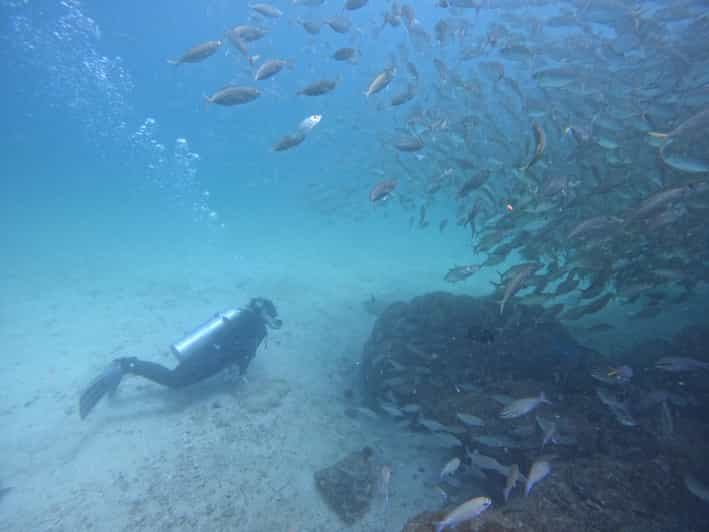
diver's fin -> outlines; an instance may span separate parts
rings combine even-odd
[[[81,394],[79,402],[79,411],[81,419],[84,419],[92,410],[97,403],[108,393],[112,393],[118,386],[124,374],[123,370],[118,362],[114,361],[101,374],[97,376]]]

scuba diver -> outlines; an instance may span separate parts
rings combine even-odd
[[[281,328],[282,322],[277,316],[276,308],[270,300],[262,298],[253,298],[245,308],[227,310],[216,315],[169,348],[179,361],[175,368],[171,369],[156,363],[144,361],[134,357],[117,358],[97,377],[93,380],[80,396],[79,411],[82,420],[107,393],[115,391],[124,375],[136,375],[170,388],[180,388],[194,384],[214,375],[231,366],[238,365],[242,376],[267,333],[267,328],[276,329]]]

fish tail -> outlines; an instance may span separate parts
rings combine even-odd
[[[168,64],[175,65],[179,65],[179,60],[168,59],[167,62]]]
[[[213,102],[209,96],[205,96],[205,111],[207,111],[209,107],[209,104]]]

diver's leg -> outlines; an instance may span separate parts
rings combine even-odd
[[[144,361],[132,357],[117,360],[125,373],[139,376],[170,388],[179,388],[191,385],[201,381],[218,373],[228,365],[226,358],[217,351],[196,354],[181,361],[176,368],[171,369],[156,363]]]
[[[191,383],[184,382],[184,378],[177,378],[175,371],[159,364],[138,359],[138,358],[131,357],[116,359],[115,362],[119,364],[125,373],[142,377],[158,384],[171,388],[178,388]]]

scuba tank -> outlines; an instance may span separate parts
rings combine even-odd
[[[170,350],[177,359],[181,361],[200,351],[206,347],[210,347],[219,343],[223,333],[230,325],[231,321],[237,318],[242,311],[241,309],[228,309],[218,313],[213,317],[185,335],[182,339],[170,346]]]

